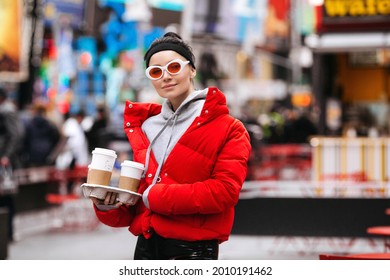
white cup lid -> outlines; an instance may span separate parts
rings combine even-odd
[[[144,170],[144,165],[141,163],[133,161],[126,160],[122,162],[121,167],[124,166],[128,166],[136,168],[143,170]]]
[[[102,154],[115,157],[116,158],[117,156],[115,151],[113,150],[101,148],[95,148],[92,152],[92,154],[99,153],[97,154]]]

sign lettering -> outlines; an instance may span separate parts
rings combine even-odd
[[[390,0],[327,0],[324,4],[324,8],[327,16],[332,17],[344,17],[351,16],[349,17],[370,16],[383,16],[390,15]]]

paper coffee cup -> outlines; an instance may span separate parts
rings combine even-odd
[[[121,171],[119,181],[119,188],[129,190],[134,192],[138,192],[141,177],[144,170],[144,165],[140,163],[132,161],[126,160],[121,164]]]
[[[102,170],[112,172],[115,161],[117,157],[116,152],[113,150],[101,148],[95,148],[92,152],[92,160],[90,165],[89,166],[90,168]]]
[[[101,148],[95,148],[92,153],[92,159],[91,164],[87,167],[89,167],[87,179],[87,183],[92,184],[105,185],[109,185],[110,183],[112,172],[117,156],[115,151],[107,149]]]

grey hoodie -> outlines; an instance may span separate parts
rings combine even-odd
[[[195,91],[186,98],[176,111],[173,111],[172,107],[169,101],[166,99],[162,105],[161,113],[146,120],[142,125],[142,130],[146,135],[150,142],[145,161],[145,173],[149,165],[150,153],[152,151],[158,163],[158,167],[152,183],[144,193],[143,196],[143,200],[146,206],[149,207],[147,196],[152,186],[157,182],[160,172],[165,160],[175,145],[197,116],[199,116],[204,105],[208,89]]]

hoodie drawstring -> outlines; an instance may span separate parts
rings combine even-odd
[[[150,155],[152,148],[152,147],[155,142],[160,136],[168,126],[168,125],[172,119],[173,120],[172,131],[166,148],[163,155],[161,164],[160,162],[159,164],[152,184],[153,186],[156,182],[162,166],[165,159],[166,153],[171,141],[173,132],[173,129],[176,123],[178,116],[177,114],[173,114],[167,121],[163,127],[154,138],[151,142],[148,148],[146,153],[145,166],[144,173],[143,171],[142,177],[144,178],[148,169],[150,159]]]
[[[152,185],[154,185],[157,181],[162,167],[165,161],[165,159],[169,145],[170,145],[173,133],[173,130],[175,126],[176,122],[178,118],[178,115],[175,114],[173,117],[173,121],[171,133],[166,147],[164,153],[164,154],[161,160],[161,163],[158,164],[158,167],[156,173],[152,182]]]

